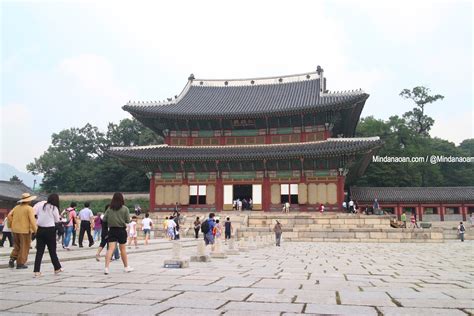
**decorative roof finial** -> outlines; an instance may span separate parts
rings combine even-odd
[[[188,76],[188,81],[193,81],[195,78],[194,74],[190,74],[189,78]]]
[[[317,70],[316,70],[318,75],[321,75],[322,72],[324,72],[323,68],[319,65],[317,66]]]

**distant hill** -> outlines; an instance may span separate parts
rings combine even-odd
[[[0,180],[4,180],[8,181],[11,177],[15,175],[22,180],[24,184],[33,189],[34,179],[37,179],[36,188],[38,188],[42,181],[42,177],[40,176],[35,176],[29,173],[22,172],[17,169],[13,166],[5,163],[0,163]]]

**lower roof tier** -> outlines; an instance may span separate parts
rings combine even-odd
[[[267,160],[334,157],[338,156],[369,153],[380,147],[382,143],[378,136],[368,138],[332,138],[322,141],[299,143],[278,144],[221,146],[176,146],[164,145],[129,147],[113,147],[107,150],[108,155],[124,161],[163,162],[170,161],[191,161],[195,162],[204,161],[231,161],[254,160]]]
[[[376,198],[379,203],[426,203],[455,202],[474,203],[474,187],[470,186],[466,187],[351,187],[351,196],[354,201],[372,203]]]

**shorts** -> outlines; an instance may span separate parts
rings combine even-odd
[[[130,233],[127,235],[131,238],[136,238],[137,236],[137,232],[133,232],[135,233]]]
[[[214,244],[214,235],[211,233],[209,233],[204,235],[204,240],[206,245],[210,244]]]
[[[108,238],[108,242],[117,242],[120,244],[126,244],[127,240],[127,232],[125,227],[110,227],[109,229]]]
[[[144,234],[147,235],[147,234],[150,235],[150,231],[152,230],[148,229],[143,229]]]

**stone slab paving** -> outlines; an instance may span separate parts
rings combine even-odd
[[[91,249],[83,250],[88,256],[75,253],[75,258],[63,262],[65,272],[54,276],[50,264],[44,264],[42,278],[33,278],[32,270],[0,269],[2,284],[0,291],[0,315],[72,314],[93,315],[240,315],[249,316],[319,314],[358,315],[469,315],[474,309],[474,242],[469,241],[464,243],[431,244],[323,243],[285,243],[280,247],[266,247],[222,259],[214,259],[210,262],[194,262],[186,269],[163,269],[163,260],[171,258],[170,247],[164,242],[145,251],[130,253],[129,260],[135,271],[131,273],[124,273],[121,262],[112,262],[109,276],[103,274],[103,262],[97,262],[90,255]],[[189,246],[182,250],[184,258],[192,255],[197,251]],[[71,255],[61,251],[60,256]]]

